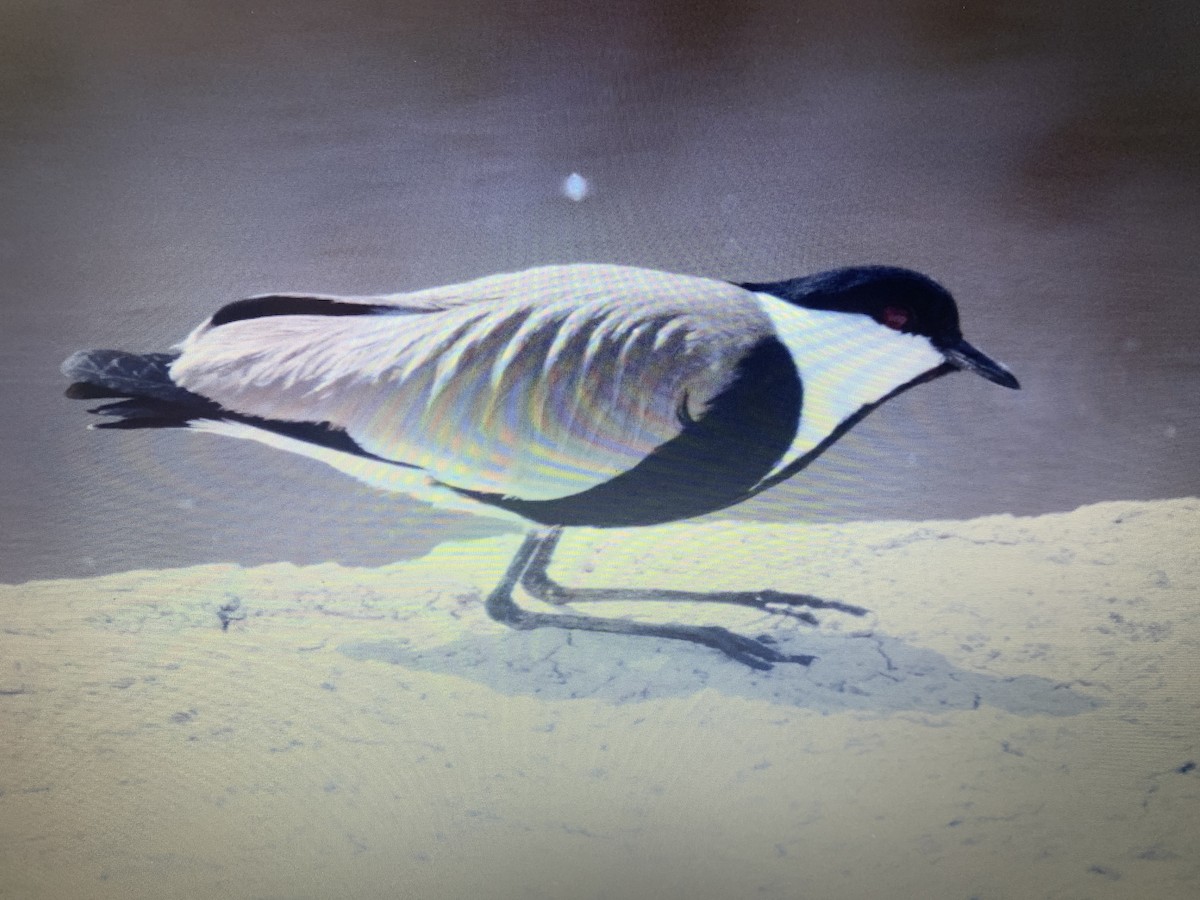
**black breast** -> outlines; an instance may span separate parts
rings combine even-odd
[[[680,435],[659,446],[637,466],[604,483],[572,496],[544,501],[521,500],[483,492],[460,490],[460,494],[516,513],[535,522],[548,525],[606,527],[644,526],[689,518],[725,508],[746,499],[751,488],[766,475],[787,450],[798,428],[802,398],[801,379],[786,348],[775,338],[767,338],[748,351],[738,365],[731,383],[711,401],[703,417],[686,422]]]

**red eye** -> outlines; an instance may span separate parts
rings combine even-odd
[[[890,328],[896,330],[901,330],[910,322],[910,311],[900,307],[889,306],[884,308],[881,319],[881,323]]]

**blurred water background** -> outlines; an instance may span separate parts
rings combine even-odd
[[[518,3],[425,2],[6,2],[0,9],[0,376],[3,389],[0,582],[219,561],[378,564],[418,555],[444,539],[496,533],[500,526],[375,493],[313,463],[237,442],[182,433],[88,433],[82,406],[63,399],[59,361],[82,346],[162,350],[222,303],[262,291],[378,292],[415,289],[548,262],[606,261],[740,280],[768,280],[860,261],[911,265],[940,279],[958,296],[968,338],[1016,371],[1025,388],[1018,395],[963,375],[911,393],[869,418],[802,477],[728,514],[770,521],[964,517],[996,512],[1034,515],[1106,499],[1154,499],[1196,494],[1200,470],[1199,389],[1200,63],[1196,7],[1187,3],[892,2]]]

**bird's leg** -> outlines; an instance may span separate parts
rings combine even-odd
[[[543,540],[533,551],[519,582],[530,595],[553,606],[581,602],[617,601],[630,602],[655,601],[678,602],[706,602],[739,605],[792,616],[813,625],[819,624],[813,614],[798,608],[827,609],[857,616],[865,615],[867,610],[859,606],[823,599],[812,595],[771,590],[695,592],[666,589],[585,589],[565,587],[551,578],[546,571],[561,534],[562,528],[553,528],[545,532]]]
[[[685,641],[711,647],[755,669],[766,670],[778,662],[790,662],[807,666],[816,658],[810,655],[791,655],[782,653],[763,642],[739,635],[719,626],[694,626],[678,624],[655,624],[563,613],[542,613],[521,609],[513,600],[512,593],[534,561],[544,552],[541,568],[545,569],[559,536],[560,528],[546,531],[532,531],[527,535],[510,564],[501,582],[488,596],[486,607],[491,618],[519,630],[529,630],[545,627],[645,636]]]

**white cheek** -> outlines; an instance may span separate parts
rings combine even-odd
[[[840,424],[866,406],[876,402],[895,389],[942,364],[946,359],[925,337],[905,334],[880,325],[865,315],[805,309],[760,292],[756,296],[797,366],[803,385],[803,404],[800,426],[789,450],[772,471],[771,476],[819,445]]]

